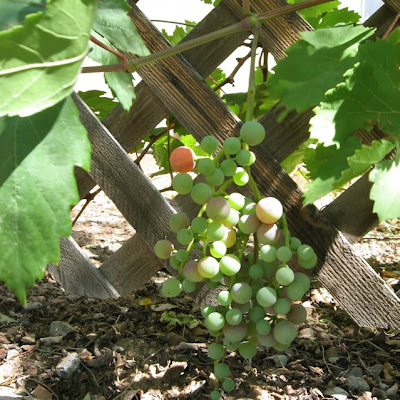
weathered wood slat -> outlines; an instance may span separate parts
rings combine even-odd
[[[349,244],[345,239],[329,222],[322,218],[314,207],[302,208],[302,193],[269,153],[254,148],[258,161],[255,165],[255,178],[262,192],[280,198],[283,203],[290,222],[290,227],[293,233],[316,248],[319,258],[323,264],[318,274],[320,281],[332,294],[343,308],[362,326],[376,327],[400,326],[400,301],[371,267],[353,253]],[[221,141],[226,137],[238,133],[240,122],[209,88],[201,82],[196,72],[179,55],[158,62],[154,65],[141,68],[139,72],[143,79],[182,124],[198,139],[212,133]],[[137,7],[133,6],[131,14],[147,46],[153,51],[153,43],[157,43],[158,50],[163,40],[160,34],[150,23]]]
[[[400,11],[400,0],[384,0],[385,3],[397,13],[399,13]]]
[[[94,264],[85,256],[80,248],[72,238],[62,238],[60,242],[61,260],[59,266],[49,265],[49,270],[67,293],[73,293],[83,296],[101,298],[105,299],[110,298],[118,298],[119,294]]]

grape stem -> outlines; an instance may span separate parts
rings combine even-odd
[[[233,178],[230,178],[222,184],[218,190],[218,191],[215,192],[216,197],[217,196],[225,193],[227,188],[233,183]]]
[[[281,218],[282,226],[284,234],[284,244],[286,247],[290,247],[290,234],[288,226],[287,219],[285,213],[283,213]]]

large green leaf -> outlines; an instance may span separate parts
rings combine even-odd
[[[373,210],[378,216],[380,222],[388,219],[400,217],[400,158],[398,154],[395,160],[391,161],[388,160],[382,161],[376,165],[374,169],[371,171],[369,176],[370,180],[373,184],[370,194],[370,198],[374,201],[374,206]]]
[[[22,24],[24,19],[26,15],[38,12],[43,11],[45,6],[45,0],[2,0],[0,3],[0,31],[9,29],[18,24]]]
[[[114,96],[116,96],[124,110],[128,112],[132,105],[134,99],[136,99],[133,82],[133,77],[131,73],[123,72],[106,72],[104,75],[106,82],[110,88]],[[118,64],[120,61],[115,55],[100,47],[92,43],[91,42],[89,55],[93,60],[103,65]],[[94,31],[92,35],[100,41],[109,46],[110,44],[108,41],[97,34]]]
[[[292,110],[302,112],[320,103],[324,98],[326,92],[344,80],[343,75],[346,71],[354,66],[356,59],[358,44],[373,34],[375,29],[358,26],[346,25],[320,29],[312,32],[304,32],[300,34],[302,38],[287,50],[288,57],[278,62],[275,68],[275,74],[271,80],[270,91],[273,96],[281,99],[283,104],[287,106],[285,114]]]
[[[8,115],[28,116],[50,107],[59,102],[71,93],[76,82],[81,64],[87,53],[90,28],[92,23],[96,0],[52,0],[44,12],[28,15],[25,19],[24,25],[17,26],[7,31],[0,32],[0,116]]]
[[[25,118],[15,117],[4,117],[0,119],[0,160],[10,160],[0,166],[1,175],[0,198],[1,209],[0,218],[0,277],[17,296],[21,302],[25,302],[27,288],[35,284],[35,279],[42,277],[48,263],[58,263],[60,255],[59,246],[59,237],[67,237],[71,234],[70,206],[77,203],[79,199],[74,174],[74,165],[88,169],[90,164],[90,146],[85,129],[80,122],[77,108],[71,98],[67,98],[58,104],[39,113]]]
[[[311,120],[311,136],[317,138],[326,145],[334,143],[339,145],[353,132],[357,129],[369,130],[376,124],[389,134],[400,136],[400,71],[398,67],[400,60],[400,42],[378,39],[374,42],[368,42],[360,46],[358,58],[359,64],[348,75],[346,82],[340,84],[337,88],[327,95],[325,101],[315,109],[315,116]]]
[[[111,98],[104,96],[106,92],[98,90],[89,90],[91,91],[78,92],[78,94],[82,99],[97,116],[100,120],[106,116],[118,103]]]
[[[99,0],[93,24],[93,29],[98,33],[109,41],[112,45],[120,50],[132,53],[142,57],[150,54],[136,28],[132,20],[127,14],[131,8],[126,2],[125,0]]]

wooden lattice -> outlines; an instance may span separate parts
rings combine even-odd
[[[174,207],[165,200],[126,153],[138,143],[169,113],[173,114],[182,125],[198,139],[211,134],[222,141],[228,136],[237,135],[242,123],[202,80],[246,39],[248,33],[240,33],[138,69],[143,81],[136,87],[137,100],[127,116],[118,105],[101,123],[77,95],[73,96],[81,114],[81,120],[88,130],[93,150],[90,176],[80,169],[76,172],[81,198],[85,197],[97,183],[115,204],[129,223],[135,228],[136,234],[98,268],[91,263],[72,239],[61,239],[62,258],[59,267],[51,266],[51,271],[67,292],[101,298],[118,297],[139,288],[163,266],[151,251],[155,243],[163,235],[174,241],[168,229],[168,220],[177,207],[189,213],[194,213],[184,196],[178,196],[174,201]],[[313,206],[302,207],[302,193],[290,177],[280,167],[279,163],[307,139],[310,111],[301,114],[293,113],[282,123],[276,122],[279,111],[275,106],[260,119],[268,134],[265,144],[255,147],[257,162],[254,167],[254,177],[263,194],[275,196],[281,200],[287,214],[290,230],[304,242],[313,246],[319,258],[318,279],[357,323],[364,327],[400,328],[400,300],[366,262],[353,252],[351,245],[378,223],[368,196],[370,183],[366,177],[360,179],[321,212]],[[297,13],[275,19],[263,25],[260,34],[260,44],[277,58],[285,57],[284,50],[298,39],[298,32],[312,29]],[[240,0],[224,0],[192,30],[186,39],[193,38],[238,22],[242,17]],[[150,51],[155,52],[167,48],[169,44],[131,0],[131,16]],[[390,0],[367,23],[379,27],[377,34],[384,31],[400,8],[399,0]],[[283,0],[252,0],[251,4],[255,12],[267,11],[286,4]],[[370,132],[357,132],[365,143],[383,135],[377,128]],[[198,295],[200,300],[208,295],[204,289]]]

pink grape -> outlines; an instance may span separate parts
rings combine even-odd
[[[193,282],[200,282],[204,280],[205,278],[199,274],[197,267],[197,261],[188,261],[190,262],[186,263],[183,269],[183,274],[185,278]]]
[[[256,232],[260,225],[260,221],[259,220],[256,216],[252,214],[247,214],[249,215],[242,215],[239,219],[238,226],[241,231],[246,234],[250,234]]]
[[[195,158],[194,152],[190,148],[185,146],[182,146],[175,149],[171,152],[169,160],[171,165],[172,169],[178,172],[188,172],[192,171],[195,165],[194,157]]]
[[[262,224],[258,227],[257,232],[257,237],[260,243],[263,244],[273,244],[277,243],[280,237],[280,231],[277,226],[276,224]]]
[[[227,200],[221,197],[214,197],[207,203],[206,208],[206,212],[209,218],[213,219],[212,220],[220,222],[224,220],[229,216],[231,208]]]
[[[282,205],[279,200],[273,197],[267,197],[262,199],[257,203],[256,212],[257,216],[263,223],[268,224],[272,224],[278,221],[281,217],[283,213],[283,209]]]

